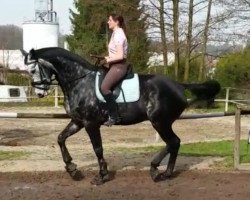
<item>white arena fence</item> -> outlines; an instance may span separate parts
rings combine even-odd
[[[215,99],[216,102],[224,102],[224,111],[228,113],[229,104],[250,104],[250,90],[243,89],[237,88],[227,87],[222,89],[220,93],[220,98]],[[41,101],[53,101],[54,108],[55,107],[59,107],[59,101],[63,101],[63,94],[59,86],[55,85],[52,85],[49,91],[49,95],[46,97],[42,99],[40,99],[35,95],[34,88],[30,86],[22,86],[25,90],[27,96],[28,102],[34,101],[35,100],[36,102]],[[7,100],[11,98],[4,98],[0,97],[0,101],[1,103],[4,99]],[[22,99],[22,96],[18,98]]]

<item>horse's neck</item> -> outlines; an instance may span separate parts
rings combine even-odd
[[[62,84],[67,84],[87,74],[91,73],[91,70],[86,67],[82,66],[80,63],[72,61],[68,59],[61,57],[59,57],[54,60],[54,65],[56,69],[56,74],[58,81]]]
[[[95,71],[90,70],[74,62],[68,63],[63,62],[59,64],[61,65],[57,65],[56,70],[57,70],[56,74],[56,78],[59,84],[60,85],[65,96],[70,96],[72,91],[78,88],[82,90],[89,87],[92,81],[94,84],[94,77]],[[79,84],[81,85],[79,88]]]

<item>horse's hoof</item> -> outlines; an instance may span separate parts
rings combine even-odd
[[[109,174],[107,174],[103,176],[102,176],[99,174],[98,176],[97,174],[91,182],[92,185],[101,185],[110,180]]]
[[[160,173],[155,177],[154,182],[157,182],[164,181],[168,179],[170,179],[171,175],[169,173],[165,172],[161,173]]]
[[[150,175],[153,181],[156,182],[157,182],[158,177],[160,173],[159,172],[157,168],[151,167],[150,170]]]
[[[158,182],[163,181],[169,179],[170,179],[171,175],[167,172],[166,171],[162,173],[159,173],[158,169],[153,167],[151,167],[150,172],[151,177],[154,182]]]
[[[82,171],[77,170],[77,165],[73,163],[70,163],[66,165],[65,168],[66,170],[70,175],[73,180],[78,181],[82,180],[84,177],[81,172]]]
[[[73,170],[75,171],[69,172],[69,173],[72,179],[76,181],[81,181],[84,177],[81,172],[82,171],[77,170]]]

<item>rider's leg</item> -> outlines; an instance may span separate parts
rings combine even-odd
[[[115,101],[115,99],[112,93],[111,88],[121,80],[125,75],[127,71],[127,69],[126,64],[120,63],[119,63],[111,65],[109,72],[106,75],[101,85],[101,90],[108,107],[109,117],[108,121],[104,123],[105,125],[109,126],[114,125],[114,124],[119,122],[119,117],[117,105]]]

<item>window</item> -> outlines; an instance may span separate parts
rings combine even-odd
[[[11,88],[10,87],[9,92],[10,97],[20,97],[20,89],[18,88]]]

